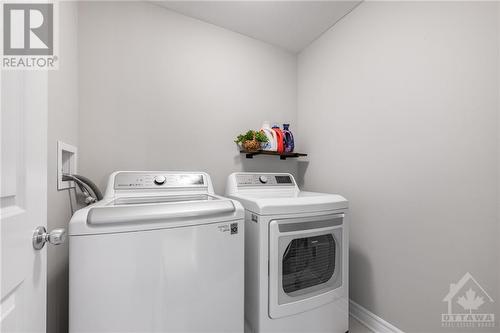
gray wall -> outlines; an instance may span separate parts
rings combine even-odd
[[[49,74],[49,158],[48,221],[50,229],[66,224],[71,215],[67,191],[56,192],[56,140],[61,140],[79,146],[79,171],[104,186],[107,175],[116,169],[203,169],[213,176],[217,191],[222,192],[227,174],[234,170],[287,170],[305,175],[305,188],[343,194],[350,199],[352,211],[351,256],[351,296],[356,302],[407,332],[439,332],[440,314],[447,309],[441,301],[451,284],[469,270],[499,302],[499,194],[500,118],[498,114],[498,9],[496,4],[446,3],[368,3],[359,7],[298,56],[298,78],[295,57],[279,49],[232,32],[143,3],[61,3],[61,68]],[[263,119],[292,121],[293,130],[300,121],[298,136],[299,149],[310,153],[310,163],[285,161],[263,158],[243,160],[229,139],[248,127],[258,127]],[[67,328],[67,247],[48,248],[48,332],[65,332]]]
[[[66,227],[71,215],[71,211],[68,191],[57,191],[57,144],[58,140],[74,145],[78,145],[78,83],[77,4],[73,2],[60,2],[59,6],[61,27],[59,37],[60,57],[59,70],[49,72],[49,85],[48,142],[48,203],[47,216],[48,230],[60,227]],[[67,243],[56,247],[52,246],[47,246],[48,256],[47,279],[48,283],[47,290],[47,332],[54,333],[62,333],[67,332],[68,300],[68,248]]]
[[[448,2],[365,2],[298,56],[298,118],[301,148],[311,154],[305,177],[306,189],[342,193],[350,200],[352,215],[350,289],[352,300],[407,332],[449,332],[454,329],[440,329],[440,314],[447,312],[446,304],[442,302],[451,282],[457,282],[468,270],[495,299],[499,302],[499,172],[499,101],[498,7],[496,3]]]
[[[252,160],[242,159],[231,139],[240,132],[250,127],[258,128],[263,120],[296,122],[296,58],[285,51],[229,31],[166,10],[151,4],[126,2],[114,3],[60,2],[60,69],[49,73],[48,229],[65,227],[71,217],[69,191],[57,191],[57,140],[78,146],[78,171],[96,181],[104,189],[106,177],[113,171],[119,169],[200,170],[207,171],[213,176],[217,190],[222,193],[226,177],[232,170],[271,170],[296,171],[296,162],[256,158]],[[48,247],[47,333],[67,332],[68,308],[68,246]]]
[[[217,192],[223,192],[226,177],[230,172],[243,169],[282,170],[296,171],[295,161],[280,161],[276,159],[257,158],[253,161],[242,160],[232,140],[240,132],[249,128],[259,128],[263,120],[278,121],[290,121],[293,127],[296,121],[296,57],[280,49],[233,32],[174,13],[152,4],[131,2],[109,3],[86,3],[79,6],[79,62],[80,106],[79,127],[80,171],[104,187],[108,175],[114,170],[204,170],[212,176]]]

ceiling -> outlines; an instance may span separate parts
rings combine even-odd
[[[317,38],[358,5],[361,1],[159,1],[155,2],[159,5],[171,10],[254,38],[280,47],[294,53],[299,52]]]

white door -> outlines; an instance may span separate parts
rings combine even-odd
[[[1,276],[0,333],[19,332],[46,332],[46,246],[41,250],[34,250],[32,243],[33,230],[38,226],[46,226],[46,190],[47,132],[47,71],[1,71],[0,77],[1,85],[0,147],[1,151],[0,178],[0,208]]]
[[[343,233],[344,213],[336,213],[330,215],[272,220],[269,225],[269,314],[271,318],[278,318],[303,312],[331,302],[342,297],[345,291],[342,287],[343,283]]]

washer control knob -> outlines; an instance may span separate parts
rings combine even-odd
[[[166,177],[164,176],[156,176],[154,179],[154,183],[157,185],[163,185],[166,181]]]
[[[268,182],[268,178],[265,176],[261,176],[260,175],[259,180],[262,184],[264,184]]]

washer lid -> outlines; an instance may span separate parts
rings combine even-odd
[[[339,195],[304,191],[293,192],[283,191],[274,191],[267,193],[264,191],[248,191],[237,193],[231,197],[241,202],[246,209],[258,214],[263,215],[290,214],[335,210],[348,208],[348,201],[343,197]]]
[[[169,196],[153,196],[118,198],[113,200],[103,201],[80,210],[75,213],[69,225],[69,236],[80,235],[127,232],[180,227],[234,220],[243,218],[244,214],[241,205],[236,201],[221,197],[209,195],[173,195]]]
[[[220,198],[213,195],[201,194],[187,194],[185,195],[156,195],[144,196],[132,197],[134,196],[126,197],[119,197],[111,202],[106,206],[121,206],[125,205],[148,204],[168,203],[175,202],[184,202],[205,201],[209,201],[220,200]]]

